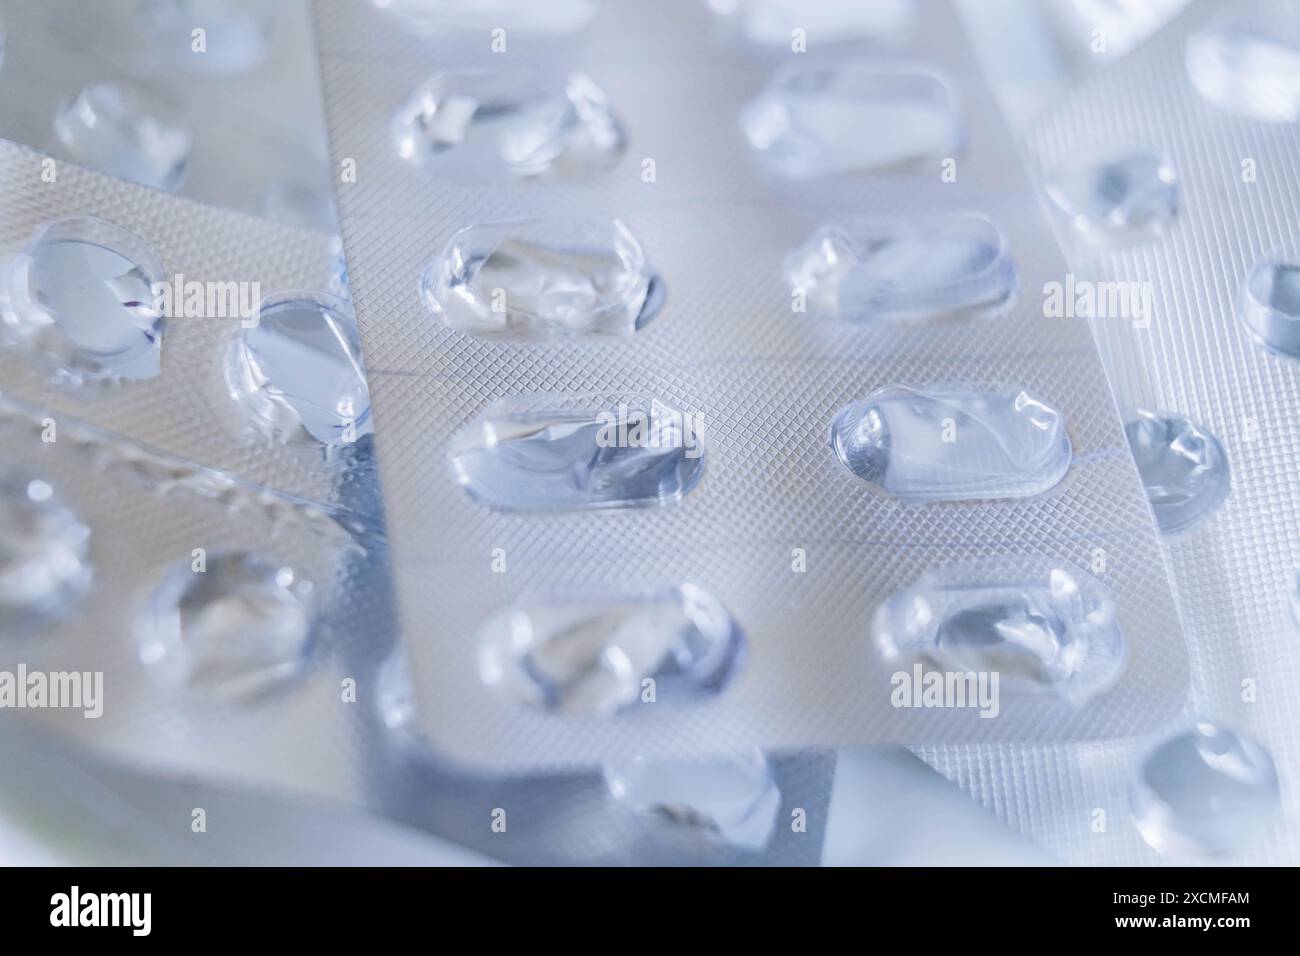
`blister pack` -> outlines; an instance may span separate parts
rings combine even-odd
[[[358,805],[517,863],[816,863],[835,760],[826,752],[757,753],[705,766],[639,762],[542,778],[473,777],[442,765],[411,727],[407,670],[396,637],[383,515],[373,476],[367,383],[335,238],[170,194],[181,176],[149,178],[173,137],[141,117],[145,98],[122,101],[99,89],[67,103],[65,124],[85,120],[78,133],[41,150],[53,101],[5,112],[5,129],[39,148],[0,141],[0,640],[0,699],[11,730],[85,759],[161,776]],[[24,36],[7,74],[30,76],[43,43],[46,68],[65,85],[93,68],[121,80],[107,59],[83,61],[61,41],[66,20],[26,10],[5,22]],[[222,9],[180,10],[210,26],[214,56],[229,56],[236,37],[216,30]],[[173,824],[189,831],[194,799],[179,793]],[[138,22],[118,8],[102,25],[115,36]],[[666,819],[659,806],[684,801],[694,807],[685,818]],[[67,160],[72,143],[109,176]],[[187,193],[221,202],[210,182]],[[235,16],[265,8],[257,3],[228,7]],[[189,157],[201,167],[213,157],[209,148]],[[85,141],[95,126],[108,137]]]
[[[1297,673],[1296,573],[1300,563],[1300,372],[1296,278],[1300,273],[1300,82],[1300,6],[1288,0],[1228,3],[1195,3],[1164,31],[1085,84],[1031,128],[1028,145],[1035,172],[1070,263],[1068,306],[1089,317],[1155,512],[1191,655],[1192,693],[1187,713],[1158,732],[1123,744],[1070,747],[926,747],[922,757],[1071,862],[1125,864],[1221,859],[1256,864],[1294,863],[1300,850],[1296,700],[1286,689]],[[1146,321],[1134,322],[1121,306],[1136,295],[1150,302]]]
[[[348,303],[331,295],[331,238],[136,186],[9,144],[0,144],[4,175],[0,196],[0,244],[5,256],[0,293],[5,348],[0,360],[6,392],[148,447],[329,509],[337,507],[341,488],[367,466],[369,417],[364,375]],[[358,521],[374,517],[374,501],[357,503]],[[313,383],[329,394],[312,394]]]
[[[314,10],[343,240],[370,377],[395,576],[418,725],[438,753],[499,771],[868,741],[1099,740],[1145,731],[1180,711],[1186,698],[1186,657],[1148,506],[1085,319],[1044,319],[1038,288],[1066,271],[1058,247],[948,3],[878,4],[832,41],[783,4],[574,2],[532,17],[526,4],[488,4],[470,17],[456,5],[420,0],[368,4],[318,0]],[[955,674],[1005,678],[997,707],[930,702],[922,687]]]

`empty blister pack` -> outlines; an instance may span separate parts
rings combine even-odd
[[[119,434],[133,442],[335,511],[349,510],[359,524],[375,525],[377,502],[345,494],[346,485],[360,483],[369,466],[369,402],[364,369],[349,304],[329,291],[335,278],[330,237],[207,206],[76,167],[13,144],[0,144],[5,180],[0,195],[0,251],[0,371],[7,392],[63,416]]]
[[[341,666],[330,617],[350,564],[361,551],[347,530],[323,511],[124,441],[121,437],[2,394],[0,401],[0,438],[4,453],[0,515],[5,559],[0,582],[4,667],[14,698],[5,702],[9,717],[62,735],[107,757],[169,773],[192,772],[337,796],[351,788],[347,741],[351,712],[340,706],[340,677],[326,678]],[[50,697],[33,697],[40,685]]]
[[[1064,270],[1059,251],[947,3],[904,4],[927,28],[865,22],[861,44],[817,44],[812,33],[698,3],[593,5],[557,36],[520,4],[496,7],[491,25],[439,3],[359,4],[322,0],[314,6],[343,237],[374,398],[397,589],[418,722],[439,753],[498,770],[842,742],[1107,738],[1149,728],[1180,709],[1186,696],[1186,660],[1150,514],[1085,321],[1044,318],[1035,289]],[[998,720],[966,706],[933,707],[891,690],[920,671],[1006,674]],[[909,621],[880,612],[894,594],[925,611]]]
[[[1157,520],[1191,655],[1192,692],[1187,713],[1158,732],[1124,744],[1093,747],[935,747],[922,751],[925,758],[1071,861],[1114,865],[1220,859],[1257,864],[1294,863],[1300,850],[1296,701],[1285,689],[1297,671],[1296,569],[1300,564],[1300,419],[1300,367],[1295,347],[1300,267],[1300,201],[1295,180],[1300,148],[1300,6],[1287,0],[1194,4],[1167,29],[1083,86],[1032,128],[1027,145],[1073,272],[1054,281],[1070,288],[1069,307],[1089,317]],[[1098,811],[1133,822],[1097,828]],[[1016,792],[1015,808],[998,795]]]
[[[5,708],[14,729],[53,747],[165,776],[280,790],[359,805],[521,863],[643,862],[812,863],[818,860],[834,757],[827,753],[757,755],[693,768],[631,760],[622,772],[570,774],[546,779],[478,778],[448,770],[408,740],[377,491],[369,467],[366,383],[346,301],[341,258],[329,237],[181,201],[79,168],[61,157],[76,154],[107,172],[165,189],[195,184],[179,152],[141,150],[142,145],[185,146],[145,116],[144,144],[117,138],[157,97],[122,100],[113,82],[91,85],[56,115],[54,158],[4,143],[11,187],[4,264],[4,346],[0,606]],[[22,73],[31,76],[38,41],[50,48],[47,66],[65,86],[81,75],[123,76],[97,54],[61,74],[60,10],[49,10],[50,21],[23,10]],[[5,131],[40,146],[49,131],[45,95],[10,113]],[[204,117],[204,137],[235,139],[220,111]],[[192,805],[176,806],[176,827],[190,829]],[[104,26],[117,32],[131,26],[119,8]],[[215,202],[228,199],[196,187],[192,194]],[[695,786],[704,772],[712,793]]]
[[[358,540],[323,511],[128,443],[108,432],[57,418],[27,403],[0,395],[0,545],[6,558],[0,569],[0,694],[11,729],[99,760],[165,776],[247,787],[360,806],[517,863],[816,863],[835,760],[828,753],[762,754],[699,766],[632,760],[606,774],[572,773],[546,778],[485,778],[464,774],[433,760],[410,721],[409,685],[396,638],[384,540],[370,535]],[[175,808],[175,828],[190,830],[193,797]]]

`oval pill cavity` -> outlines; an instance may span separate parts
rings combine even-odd
[[[271,46],[277,0],[143,0],[139,5],[141,24],[147,34],[150,52],[168,67],[193,74],[215,77],[235,76],[254,70],[266,60]],[[206,32],[203,55],[194,55],[194,29],[201,27]]]
[[[1077,705],[1109,689],[1123,672],[1126,646],[1109,593],[1097,580],[1063,562],[1028,557],[938,567],[886,600],[876,612],[873,628],[877,646],[888,661],[924,661],[943,671],[997,673],[1003,688],[1050,694]]]
[[[87,382],[149,379],[159,374],[165,318],[160,297],[155,294],[163,285],[163,266],[152,249],[141,237],[109,222],[90,216],[53,221],[39,230],[24,250],[0,265],[0,315],[6,342],[50,366],[59,379],[76,386]]]
[[[796,30],[801,30],[808,46],[815,47],[842,42],[869,43],[891,46],[901,43],[914,28],[917,15],[915,0],[875,0],[867,4],[856,0],[820,0],[811,4],[803,0],[708,0],[715,13],[724,18],[748,42],[763,46],[789,48]]]
[[[695,488],[704,472],[705,452],[694,417],[655,400],[614,405],[557,398],[520,398],[498,402],[479,419],[462,429],[453,439],[450,456],[454,479],[475,499],[488,507],[505,511],[539,512],[649,507],[673,503]]]
[[[719,693],[737,673],[743,661],[746,643],[738,624],[716,598],[694,585],[684,584],[648,597],[599,602],[532,605],[500,614],[485,624],[480,637],[479,667],[482,680],[516,702],[567,715],[610,715],[639,701],[644,691],[643,681],[653,679],[656,701],[695,699]]]
[[[1229,493],[1230,479],[1228,460],[1219,441],[1205,429],[1182,416],[1139,411],[1136,417],[1125,425],[1126,435],[1145,489],[1161,531],[1169,535],[1187,530],[1217,510]]]
[[[741,110],[739,125],[761,163],[780,176],[797,180],[836,174],[877,170],[957,155],[962,147],[963,129],[958,97],[949,79],[926,66],[865,61],[851,61],[828,65],[789,65],[777,71],[758,95]]]
[[[447,327],[474,335],[532,339],[579,334],[630,335],[655,317],[662,303],[662,284],[648,266],[641,245],[623,223],[617,220],[559,219],[488,224],[468,227],[456,233],[420,276],[421,295],[432,313]]]
[[[1246,5],[1217,15],[1188,37],[1186,49],[1186,68],[1192,84],[1205,99],[1220,109],[1257,121],[1293,123],[1300,120],[1300,19],[1293,15],[1274,15],[1269,10]]]
[[[1020,388],[985,390],[961,384],[938,384],[918,387],[890,385],[842,408],[831,425],[831,446],[844,467],[890,497],[917,502],[1020,498],[1041,494],[1058,484],[1068,471],[1073,456],[1063,414]]]
[[[651,816],[716,841],[747,849],[761,849],[771,839],[782,798],[768,760],[757,748],[733,756],[709,760],[668,760],[637,756],[628,761],[606,764],[603,773],[608,793],[613,800],[640,816]]]
[[[606,172],[620,161],[628,138],[601,88],[585,73],[572,73],[560,84],[525,71],[496,73],[438,73],[411,93],[392,121],[397,153],[404,159],[440,172],[474,180],[497,176],[552,179],[578,179]]]
[[[374,6],[392,15],[403,28],[417,36],[443,38],[448,31],[466,31],[488,36],[493,29],[508,25],[510,30],[545,38],[561,37],[581,31],[595,15],[597,7],[593,0],[549,0],[544,5],[531,0],[492,0],[488,2],[466,3],[461,0],[371,0]]]
[[[169,567],[150,595],[139,620],[138,643],[140,658],[159,679],[179,689],[211,699],[249,701],[266,696],[305,671],[312,642],[312,582],[301,578],[292,568],[247,551],[207,553],[202,559],[185,559]]]
[[[192,136],[187,128],[165,115],[169,111],[139,92],[111,82],[98,82],[87,86],[60,107],[54,121],[54,130],[59,140],[76,161],[105,173],[156,188],[171,191],[178,189],[184,177],[192,151]]]
[[[1275,763],[1264,747],[1227,727],[1203,719],[1158,745],[1141,764],[1129,792],[1136,825],[1146,842],[1158,851],[1177,854],[1228,854],[1265,835],[1280,809],[1280,787]]]
[[[1002,233],[991,220],[979,214],[961,213],[948,216],[913,219],[894,217],[863,218],[823,225],[785,257],[785,272],[793,291],[804,296],[808,311],[815,315],[865,323],[886,321],[915,322],[941,318],[988,317],[1003,313],[1013,304],[1019,288],[1018,272]]]

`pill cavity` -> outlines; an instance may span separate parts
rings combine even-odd
[[[706,697],[720,692],[738,672],[744,657],[745,639],[734,619],[716,598],[696,586],[684,584],[648,597],[616,601],[538,605],[514,609],[487,622],[480,636],[480,673],[486,684],[500,689],[512,700],[538,708],[573,715],[607,715],[640,701],[651,687],[653,702]]]
[[[1274,761],[1260,744],[1221,725],[1203,719],[1157,746],[1140,765],[1131,789],[1132,810],[1137,827],[1147,843],[1160,852],[1179,854],[1228,854],[1261,837],[1271,825],[1280,807],[1280,786]]]
[[[1167,158],[1154,151],[1139,149],[1081,160],[1069,160],[1051,173],[1046,184],[1047,194],[1058,212],[1078,235],[1090,242],[1124,244],[1140,241],[1163,232],[1175,216],[1180,198],[1180,184],[1176,169]]]
[[[218,76],[231,76],[246,73],[261,65],[267,57],[277,0],[145,0],[141,5],[142,26],[151,39],[150,50],[166,66],[191,73]],[[194,32],[198,27],[204,31],[204,50],[196,56]]]
[[[1230,472],[1227,458],[1219,441],[1205,429],[1182,416],[1139,411],[1135,418],[1125,424],[1126,435],[1158,524],[1162,532],[1170,534],[1187,530],[1214,512],[1227,497],[1230,487]]]
[[[815,315],[865,323],[884,321],[913,322],[949,318],[990,317],[1006,311],[1014,301],[1019,287],[1018,272],[1001,231],[983,215],[965,213],[940,217],[912,219],[889,217],[865,218],[823,225],[787,255],[784,268],[794,293],[802,298],[807,311]]]
[[[89,554],[90,530],[59,499],[51,485],[42,480],[11,475],[0,479],[0,637],[46,627],[66,614],[88,591],[92,576]]]
[[[1125,645],[1110,595],[1097,580],[1063,562],[1037,558],[1003,559],[938,567],[886,600],[876,612],[873,629],[878,648],[889,661],[924,661],[944,671],[998,673],[1002,688],[1052,694],[1078,705],[1108,689],[1118,678],[1124,665]]]
[[[398,111],[393,124],[398,154],[412,163],[427,164],[441,172],[476,178],[501,173],[522,177],[558,179],[587,177],[609,170],[619,161],[626,147],[626,132],[611,110],[606,95],[587,74],[574,73],[560,85],[528,72],[510,73],[439,73],[416,89]]]
[[[655,400],[611,405],[559,398],[523,398],[499,402],[454,437],[450,455],[454,478],[475,500],[499,510],[535,512],[659,506],[674,502],[693,489],[703,475],[705,455],[695,418]]]
[[[283,438],[301,437],[334,448],[352,443],[373,430],[369,394],[356,324],[351,305],[345,300],[321,293],[290,292],[273,295],[262,303],[255,325],[242,330],[227,360],[227,381],[231,391],[259,428]]]
[[[1300,263],[1268,256],[1256,263],[1249,272],[1239,296],[1238,305],[1238,317],[1247,329],[1265,346],[1278,353],[1300,358]]]
[[[1217,15],[1188,37],[1186,51],[1186,66],[1191,82],[1204,98],[1219,108],[1257,121],[1294,123],[1300,120],[1300,21],[1295,15],[1273,15],[1267,10],[1247,6]]]
[[[456,233],[420,276],[421,295],[432,313],[448,327],[476,335],[502,335],[523,340],[581,333],[628,336],[653,319],[662,307],[663,285],[648,266],[640,243],[620,220],[578,219],[548,219],[470,226]]]
[[[303,672],[307,664],[312,639],[311,614],[312,583],[299,577],[293,568],[248,552],[217,552],[180,561],[168,569],[148,599],[139,624],[139,658],[164,682],[207,698],[250,700],[266,695]]]
[[[640,816],[653,816],[722,843],[753,850],[764,848],[772,836],[782,799],[767,757],[755,749],[731,757],[709,760],[665,760],[637,756],[626,762],[606,764],[603,775],[611,799]]]
[[[97,82],[86,87],[59,108],[54,121],[54,130],[59,140],[76,161],[102,172],[159,189],[176,190],[183,179],[192,152],[192,137],[188,129],[169,117],[169,110],[137,91],[109,82]]]
[[[842,408],[831,425],[831,443],[837,457],[849,470],[889,496],[912,501],[946,501],[1027,497],[1040,494],[1055,486],[1068,471],[1073,454],[1064,418],[1057,410],[1022,389],[983,390],[962,384],[939,384],[920,387],[890,385]]]
[[[740,126],[761,163],[778,174],[796,180],[831,174],[875,170],[923,160],[954,156],[961,150],[963,132],[957,95],[947,77],[925,67],[857,61],[825,66],[788,66],[779,70],[740,114]]]
[[[595,14],[597,8],[593,0],[549,0],[544,5],[531,0],[480,0],[468,4],[460,0],[371,0],[375,7],[390,13],[403,28],[416,35],[430,37],[440,36],[451,30],[472,31],[485,34],[506,24],[511,30],[543,36],[563,36],[578,32],[585,27]]]
[[[734,26],[743,38],[752,43],[789,49],[793,37],[800,36],[809,47],[847,41],[897,44],[906,37],[914,25],[917,11],[914,0],[874,0],[870,3],[862,3],[858,0],[820,0],[812,5],[802,0],[708,0],[710,7]]]
[[[141,237],[104,220],[87,217],[58,220],[40,229],[24,250],[0,265],[0,313],[7,343],[36,355],[72,385],[92,380],[146,379],[159,375],[164,316],[153,291],[163,281],[163,267],[154,252]]]

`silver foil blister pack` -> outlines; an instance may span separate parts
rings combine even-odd
[[[1295,277],[1300,266],[1300,204],[1294,176],[1300,159],[1300,7],[1286,0],[1254,2],[1193,4],[1165,30],[1086,83],[1032,127],[1028,139],[1030,158],[1069,261],[1073,289],[1134,289],[1150,297],[1146,321],[1095,308],[1090,321],[1153,504],[1189,647],[1192,690],[1187,712],[1154,734],[1106,745],[925,747],[921,756],[1035,839],[1072,862],[1116,864],[1217,860],[1274,865],[1297,859],[1297,704],[1287,689],[1297,673],[1296,572],[1299,565],[1300,362],[1297,358]]]
[[[5,172],[3,193],[4,313],[2,368],[6,392],[49,410],[122,435],[130,441],[328,509],[337,508],[341,487],[367,466],[367,456],[358,453],[368,426],[359,401],[355,434],[322,444],[295,422],[266,415],[258,384],[241,382],[241,346],[249,332],[257,335],[262,305],[273,306],[283,293],[330,294],[331,237],[208,206],[108,177],[12,144],[1,144]],[[112,313],[134,301],[141,344],[140,369],[106,364],[131,359],[133,348],[102,314],[89,311],[100,307]],[[91,265],[119,285],[85,290],[75,284],[85,250],[105,258]],[[360,502],[358,520],[374,522],[375,503]]]
[[[410,656],[416,720],[432,748],[459,761],[502,770],[795,746],[893,741],[1100,740],[1147,730],[1179,712],[1186,698],[1186,658],[1152,520],[1086,321],[1044,321],[1037,290],[1065,264],[947,4],[915,4],[918,20],[865,17],[858,44],[824,43],[745,18],[745,5],[586,3],[581,29],[556,32],[554,18],[462,23],[445,4],[320,2],[314,6],[341,226],[369,373],[404,643]],[[971,622],[975,639],[945,658],[948,668],[1013,670],[996,721],[971,709],[907,707],[891,703],[891,681],[943,638],[928,621],[880,622],[891,596],[919,595],[948,622]],[[991,598],[1004,589],[1018,613],[1066,621],[1076,611],[1099,635],[1103,667],[1081,682],[1056,681],[1061,655],[1028,644],[1005,660],[979,645]],[[818,120],[842,105],[880,123],[881,136],[817,141]],[[943,430],[976,448],[974,465],[947,462]],[[580,278],[576,297],[541,280],[555,267]],[[944,272],[975,248],[981,269]],[[839,268],[869,259],[875,274]]]
[[[51,729],[113,759],[166,772],[203,772],[219,778],[338,796],[351,789],[345,746],[349,714],[339,707],[341,676],[325,679],[339,639],[330,625],[351,560],[364,553],[351,534],[377,529],[378,507],[363,475],[297,430],[263,429],[230,386],[242,337],[260,315],[190,313],[152,298],[155,280],[183,291],[187,284],[256,283],[268,291],[324,289],[329,283],[330,237],[203,205],[116,179],[4,142],[4,234],[3,469],[5,505],[4,646],[7,673],[82,674],[103,681],[97,716],[49,703],[15,710],[29,727]],[[285,736],[278,744],[267,740],[268,726]]]
[[[545,779],[474,777],[446,768],[410,729],[406,669],[398,647],[383,522],[372,466],[364,369],[350,331],[342,258],[332,237],[196,202],[102,174],[37,150],[46,143],[40,103],[8,130],[38,148],[0,142],[3,171],[4,344],[0,362],[0,485],[5,553],[0,588],[5,708],[13,730],[47,748],[70,748],[89,761],[219,786],[236,785],[358,805],[518,863],[639,862],[816,863],[835,758],[826,753],[757,754],[711,767],[714,794],[699,794],[690,820],[663,820],[643,781],[671,779],[672,765],[629,763],[620,772],[563,774]],[[24,38],[47,43],[49,60],[72,57],[57,10],[49,18],[18,17]],[[250,314],[213,311],[207,291],[256,286]],[[353,400],[311,405],[317,385]],[[673,795],[690,795],[689,768],[679,769]],[[35,51],[23,45],[17,66],[27,76]],[[189,826],[188,804],[175,807],[177,825]],[[133,22],[110,15],[114,31]],[[174,297],[164,306],[154,281]],[[192,195],[222,202],[204,187]]]

